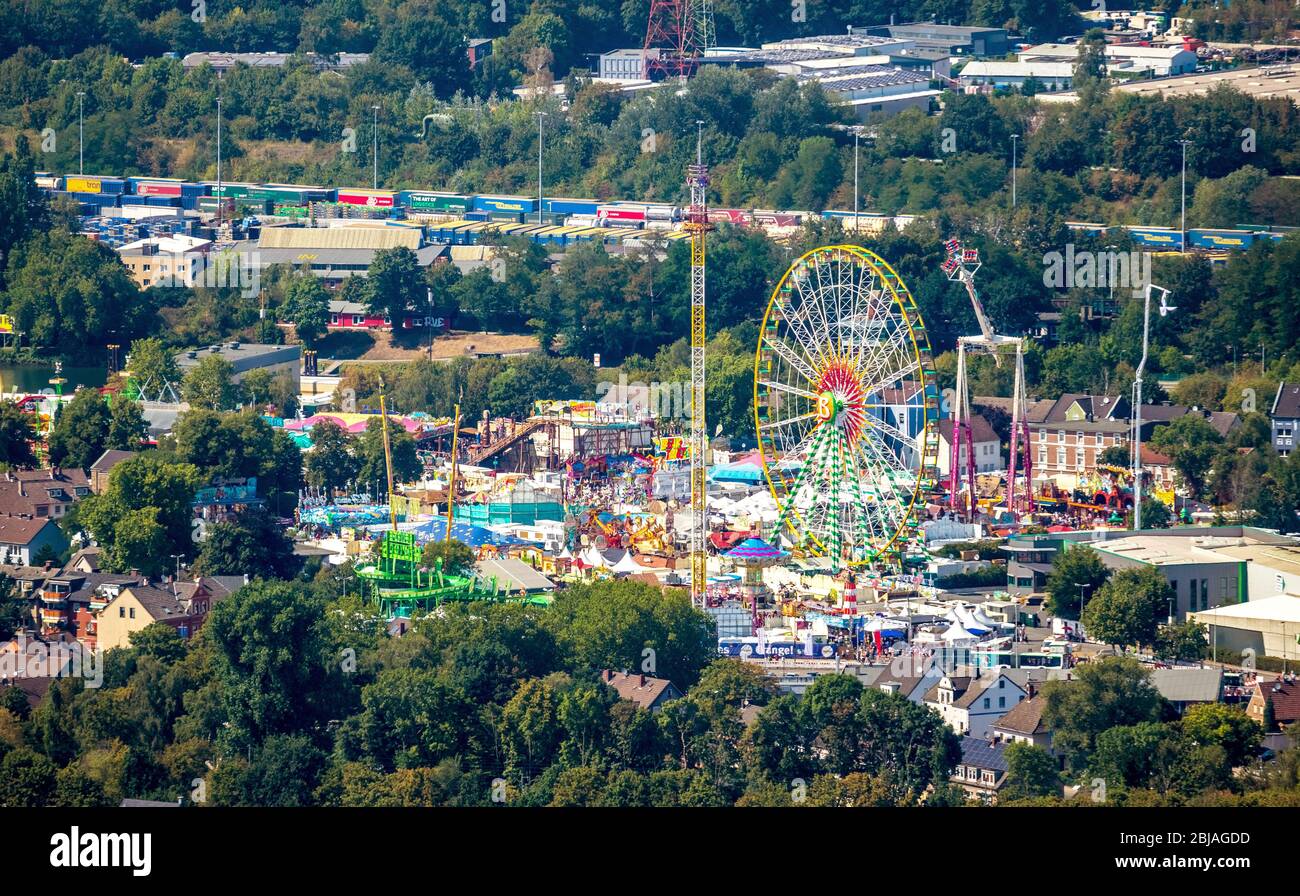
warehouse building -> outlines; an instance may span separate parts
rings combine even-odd
[[[274,377],[287,376],[292,382],[295,393],[300,391],[301,361],[301,344],[283,345],[248,343],[234,341],[199,349],[192,349],[178,353],[175,358],[178,367],[183,375],[200,364],[204,358],[215,355],[223,358],[231,364],[233,381],[238,383],[253,370],[265,370]]]
[[[1104,48],[1108,73],[1113,76],[1138,75],[1149,77],[1166,77],[1194,72],[1197,64],[1197,53],[1178,46],[1172,47],[1109,44]],[[1077,61],[1078,46],[1073,44],[1049,44],[1035,46],[1020,52],[1017,57],[1023,63],[1068,63],[1072,65]]]
[[[963,87],[984,87],[1021,89],[1027,81],[1032,79],[1042,85],[1042,89],[1049,91],[1069,90],[1072,86],[1074,77],[1074,64],[1070,62],[1044,61],[1022,61],[1013,62],[993,61],[971,61],[959,73],[958,80]]]
[[[952,56],[999,57],[1011,51],[1006,29],[996,28],[946,25],[928,22],[897,25],[880,25],[856,30],[868,35],[888,37],[912,42],[917,48],[930,48],[943,50]]]

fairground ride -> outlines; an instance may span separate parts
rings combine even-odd
[[[427,614],[445,602],[490,601],[495,600],[546,603],[542,599],[508,595],[501,592],[493,579],[485,586],[472,576],[454,575],[444,570],[441,558],[435,559],[432,566],[424,565],[422,548],[416,541],[414,533],[399,531],[394,496],[386,398],[380,391],[380,412],[386,468],[391,527],[376,546],[370,562],[356,569],[356,574],[365,584],[369,597],[377,602],[382,614],[390,618]],[[454,499],[454,459],[453,476],[449,490],[446,538],[450,539]]]
[[[1035,508],[1032,487],[1032,459],[1024,368],[1024,342],[1022,338],[996,335],[974,285],[974,277],[981,265],[977,249],[964,248],[956,238],[947,240],[945,258],[940,267],[951,281],[962,283],[968,294],[981,331],[980,335],[959,337],[955,396],[952,405],[953,428],[949,449],[949,505],[954,513],[968,520],[974,520],[978,512],[979,500],[976,488],[974,444],[966,357],[967,349],[990,352],[996,365],[1001,366],[1000,348],[1013,345],[1016,355],[1009,456],[1005,502],[1009,511],[1031,513]],[[1018,467],[1024,474],[1023,489],[1017,486]]]
[[[916,303],[899,276],[879,255],[857,246],[841,245],[816,248],[795,261],[773,291],[761,328],[754,368],[755,423],[763,469],[780,512],[773,537],[785,536],[800,554],[827,557],[833,570],[887,562],[899,564],[919,552],[919,527],[927,496],[936,485],[938,448],[938,392],[928,336]]]

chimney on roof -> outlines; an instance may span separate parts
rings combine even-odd
[[[639,674],[639,687],[644,687],[646,683],[646,677],[644,673]]]

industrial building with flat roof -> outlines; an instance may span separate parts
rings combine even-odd
[[[892,37],[897,39],[913,41],[916,46],[942,49],[955,56],[1004,56],[1010,51],[1007,29],[997,28],[946,25],[929,22],[920,22],[898,25],[880,25],[854,30],[855,35],[858,31],[871,35]]]
[[[1115,85],[1111,92],[1129,93],[1144,96],[1160,95],[1167,98],[1202,95],[1221,85],[1226,85],[1252,98],[1261,99],[1281,97],[1300,104],[1300,66],[1291,65],[1239,69],[1193,74],[1167,78],[1136,81]],[[1045,98],[1057,102],[1075,102],[1078,98],[1078,93],[1068,92]]]

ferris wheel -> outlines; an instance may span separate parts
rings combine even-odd
[[[936,482],[938,394],[928,337],[913,298],[895,271],[880,256],[856,246],[832,246],[815,249],[798,259],[776,285],[764,317],[755,360],[754,387],[755,422],[765,475],[780,512],[776,535],[785,534],[797,549],[830,559],[833,569],[870,563],[901,552],[916,533],[925,498]]]

